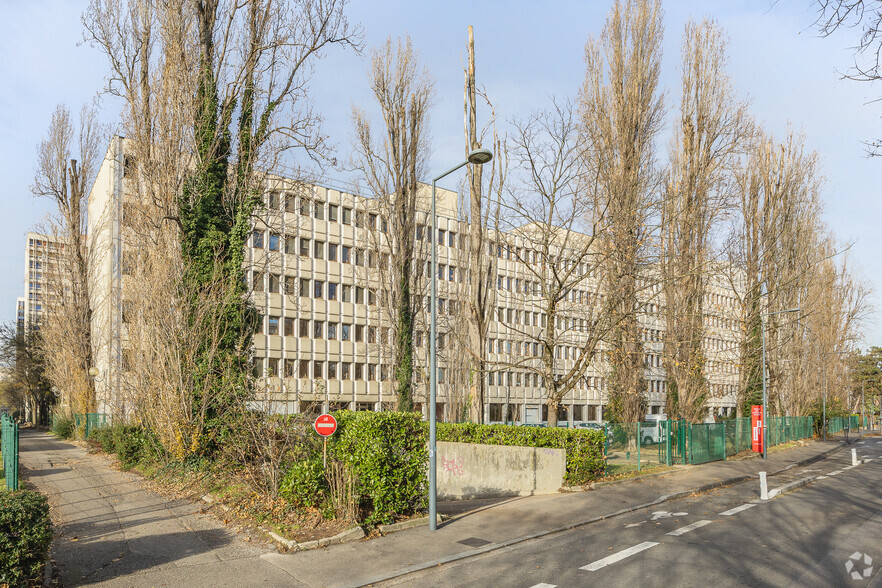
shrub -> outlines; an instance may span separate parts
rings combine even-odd
[[[329,487],[324,473],[322,460],[319,456],[295,463],[285,474],[280,484],[279,493],[281,497],[298,506],[320,507],[327,498]]]
[[[43,564],[47,558],[52,532],[48,503],[46,497],[36,492],[25,490],[19,490],[10,492],[0,492],[0,560],[0,585],[19,586],[34,582],[39,582]]]
[[[368,512],[364,522],[369,524],[391,522],[395,515],[411,514],[424,508],[426,500],[428,455],[427,446],[427,428],[417,413],[339,411],[334,413],[340,427],[331,442],[329,449],[335,457],[349,468],[357,481],[357,493],[360,497],[362,510]]]
[[[106,453],[113,453],[114,451],[113,429],[109,427],[92,428],[89,434],[88,441],[97,446],[102,451]]]
[[[566,482],[570,485],[585,484],[602,475],[605,469],[604,433],[598,430],[584,429],[525,427],[502,425],[481,425],[470,423],[457,424],[453,423],[437,423],[437,441],[514,446],[558,448],[566,450]]]
[[[52,427],[52,431],[59,439],[69,439],[74,435],[75,429],[75,425],[74,420],[71,416],[62,414],[57,414],[53,416]]]
[[[143,430],[140,427],[127,425],[118,425],[111,428],[113,443],[113,449],[123,469],[129,469],[135,466],[141,459],[145,444],[145,438]]]

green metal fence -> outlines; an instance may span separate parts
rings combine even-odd
[[[78,414],[74,415],[75,419],[75,425],[77,429],[83,428],[83,438],[87,440],[92,429],[103,427],[107,425],[107,415],[100,413],[86,413],[84,414]]]
[[[607,427],[607,445],[606,449],[608,472],[621,473],[658,465],[697,464],[719,461],[752,448],[751,421],[750,417],[732,419],[714,423],[688,423],[683,419],[634,423],[612,424]],[[768,438],[770,447],[813,436],[813,417],[769,417]],[[857,419],[844,417],[836,424],[841,428],[857,425]]]
[[[2,453],[2,465],[4,472],[5,484],[6,490],[17,490],[19,486],[19,426],[8,414],[4,413],[0,417],[0,453]]]
[[[693,424],[689,425],[688,446],[689,463],[696,464],[725,460],[726,456],[726,428],[724,423],[709,423],[705,424]]]

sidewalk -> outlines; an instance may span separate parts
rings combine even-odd
[[[767,461],[756,459],[716,462],[677,470],[669,474],[605,485],[593,491],[507,499],[493,503],[485,501],[483,507],[460,514],[463,503],[439,503],[439,512],[454,514],[433,532],[426,527],[415,528],[376,539],[346,544],[320,550],[292,554],[266,553],[260,557],[278,566],[303,583],[312,586],[360,586],[467,557],[540,536],[574,527],[716,487],[742,482],[765,470],[770,476],[794,465],[802,465],[821,458],[845,446],[841,440],[812,441],[805,446],[771,452]]]
[[[213,586],[229,584],[248,585],[360,586],[487,551],[642,508],[713,487],[737,483],[766,470],[771,476],[787,467],[820,458],[843,447],[841,440],[815,441],[803,447],[771,452],[767,462],[759,459],[719,462],[682,468],[668,474],[604,485],[592,491],[489,501],[439,503],[439,512],[453,515],[434,532],[423,526],[377,538],[297,553],[282,554],[269,545],[255,544],[229,530],[212,516],[200,514],[200,505],[184,501],[172,501],[142,488],[139,476],[111,469],[106,459],[37,431],[22,430],[21,451],[24,478],[49,495],[57,534],[51,553],[65,585],[150,586],[162,585]]]

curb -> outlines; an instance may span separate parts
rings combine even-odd
[[[654,506],[698,493],[702,493],[721,487],[735,484],[758,478],[758,474],[748,474],[730,478],[716,482],[662,496],[650,502],[624,508],[615,512],[585,519],[555,528],[519,537],[499,543],[493,543],[479,548],[427,562],[416,564],[382,575],[365,579],[353,584],[345,584],[341,586],[354,588],[371,585],[434,567],[470,558],[531,540],[566,531]],[[799,467],[819,461],[836,451],[841,450],[842,446],[832,448],[817,455],[796,462],[769,474],[773,476],[795,467]],[[798,481],[807,484],[814,480],[813,477]],[[781,488],[780,491],[797,483],[792,483]],[[631,478],[626,481],[633,481],[641,478]]]
[[[378,526],[379,531],[385,535],[391,533],[420,526],[424,526],[429,524],[430,520],[429,516],[411,519],[397,523],[381,525]],[[437,519],[436,520],[439,525],[442,521],[442,515],[436,515]]]
[[[310,550],[335,544],[339,544],[362,539],[365,535],[364,529],[360,526],[356,526],[330,537],[299,543],[294,540],[289,540],[270,530],[260,526],[260,529],[269,535],[279,546],[284,548],[291,552],[296,552]]]

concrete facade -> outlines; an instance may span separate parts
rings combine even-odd
[[[362,196],[352,186],[320,186],[273,177],[265,183],[263,207],[254,214],[244,261],[251,299],[263,317],[251,352],[260,398],[276,412],[291,413],[344,408],[355,410],[384,410],[395,406],[393,362],[394,317],[384,305],[382,291],[390,256],[384,242],[386,227],[380,199]],[[541,334],[547,325],[538,286],[527,267],[538,260],[525,235],[488,235],[488,252],[494,259],[496,284],[491,296],[492,313],[486,342],[490,370],[486,375],[485,422],[541,423],[547,420],[545,385],[536,370],[540,358]],[[419,199],[415,241],[418,251],[419,295],[415,337],[415,403],[425,415],[428,390],[428,257],[431,245],[438,251],[438,288],[439,378],[437,414],[441,420],[457,420],[450,407],[461,401],[468,387],[467,355],[459,347],[465,327],[465,295],[469,286],[466,239],[470,226],[461,220],[457,193],[439,188],[437,235],[429,235],[429,191],[426,186]],[[123,297],[137,295],[137,288],[123,277],[126,255],[121,218],[127,195],[125,139],[114,137],[89,197],[89,233],[94,246],[93,335],[99,406],[109,406],[109,399],[119,395],[125,379],[126,327],[122,318]],[[708,410],[713,413],[734,411],[740,322],[737,293],[722,274],[711,277],[705,305],[707,332],[704,343],[711,387]],[[643,344],[648,413],[664,413],[666,378],[662,361],[664,330],[664,298],[658,283],[641,289],[642,309],[638,316]],[[558,418],[569,425],[602,419],[607,399],[608,351],[601,345],[576,387],[565,397]],[[580,307],[599,286],[592,277],[571,291],[557,318],[564,334],[554,349],[558,374],[573,368],[580,346],[588,339],[587,322],[580,317]]]

